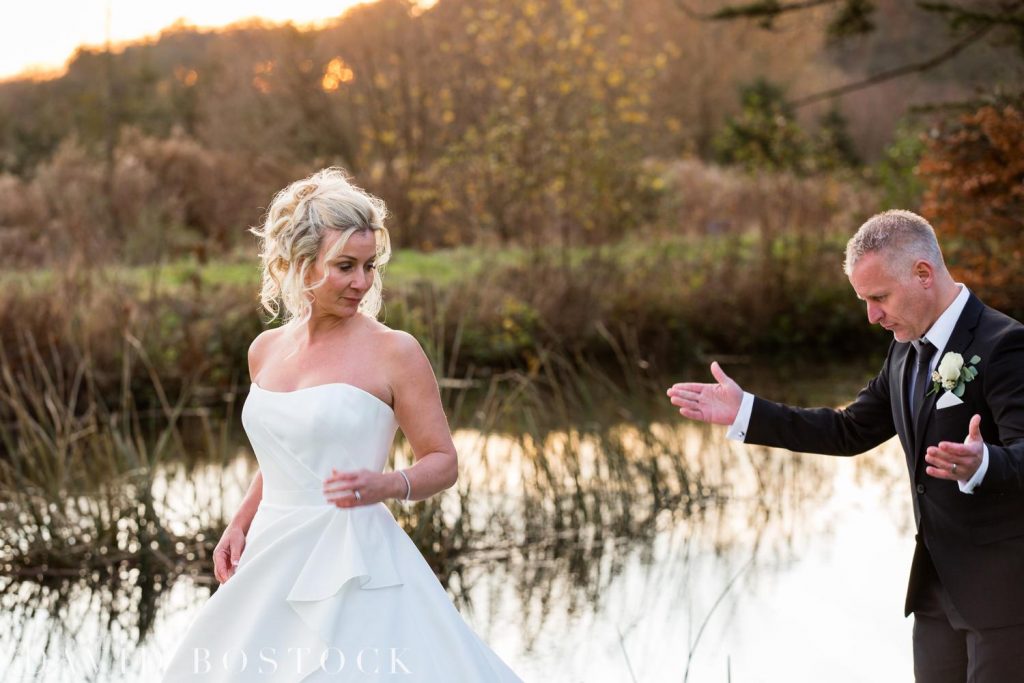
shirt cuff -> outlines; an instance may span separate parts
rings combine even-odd
[[[980,485],[986,474],[989,463],[989,451],[987,444],[983,444],[983,455],[981,464],[975,474],[966,482],[958,481],[958,485],[962,493],[969,494],[973,494],[975,488]]]
[[[754,401],[754,397],[752,393],[744,392],[742,401],[736,417],[726,434],[728,439],[741,442],[745,441],[746,434],[748,429]]]

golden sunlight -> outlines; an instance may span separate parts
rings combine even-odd
[[[33,3],[7,3],[0,12],[0,80],[19,75],[49,77],[61,75],[67,62],[79,47],[102,47],[108,40],[116,46],[158,35],[164,29],[176,23],[203,28],[219,28],[247,19],[257,18],[273,22],[291,22],[302,25],[317,25],[339,16],[364,0],[292,0],[284,4],[278,0],[178,0],[172,3],[142,3],[131,0],[50,0]]]
[[[198,82],[198,72],[193,69],[186,69],[180,66],[175,68],[175,76],[177,80],[187,87],[192,87]]]
[[[330,61],[325,69],[325,72],[321,82],[322,88],[325,92],[332,92],[338,90],[342,84],[350,82],[355,78],[353,70],[339,56]]]

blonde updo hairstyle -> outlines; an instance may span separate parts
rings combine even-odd
[[[312,312],[312,292],[327,279],[327,269],[319,282],[308,283],[309,274],[319,256],[327,230],[337,230],[343,233],[324,257],[324,263],[328,263],[340,254],[350,236],[357,231],[373,231],[376,245],[375,266],[372,285],[360,303],[359,311],[372,317],[378,316],[382,303],[382,272],[391,252],[389,234],[384,225],[386,210],[384,202],[352,184],[343,169],[331,167],[321,170],[304,179],[293,182],[274,197],[262,225],[250,230],[260,238],[260,254],[262,265],[261,305],[274,319],[281,315],[285,323],[295,322],[298,326],[308,320]]]

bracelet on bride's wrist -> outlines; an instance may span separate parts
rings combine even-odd
[[[411,483],[409,478],[404,470],[398,470],[398,472],[403,478],[405,482],[406,486],[406,493],[403,499],[402,498],[403,502],[409,502],[411,499]]]

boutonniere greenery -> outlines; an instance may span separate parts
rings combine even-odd
[[[971,382],[978,374],[977,364],[982,360],[975,354],[966,365],[961,353],[947,352],[943,357],[931,377],[933,385],[928,394],[937,393],[943,389],[950,391],[958,398],[962,397],[967,383]]]

